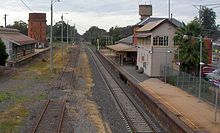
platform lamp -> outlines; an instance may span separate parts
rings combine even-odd
[[[204,64],[202,61],[202,44],[203,40],[202,36],[199,37],[191,36],[190,37],[197,39],[201,40],[200,41],[200,60],[199,67],[200,65],[199,70],[199,93],[198,97],[199,99],[199,103],[201,100],[201,89],[202,75],[202,67]],[[184,35],[183,38],[184,39],[188,40],[189,38],[189,35]]]

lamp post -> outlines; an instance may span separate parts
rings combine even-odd
[[[202,78],[201,79],[202,71],[202,64],[203,66],[202,59],[202,36],[200,36],[199,40],[200,38],[200,61],[199,66],[200,64],[199,77],[199,96],[198,97],[200,102],[201,98],[201,84],[202,80],[201,82]]]
[[[198,98],[200,103],[201,97],[201,89],[202,75],[202,65],[204,65],[204,63],[202,61],[202,44],[203,40],[202,36],[198,37],[190,36],[192,37],[200,40],[200,55],[199,70],[199,91]],[[184,35],[183,38],[185,39],[189,39],[189,36],[188,35]]]
[[[51,0],[51,19],[50,34],[50,69],[52,72],[53,68],[53,45],[52,47],[53,40],[52,42],[53,36],[53,4],[56,2],[60,2],[60,0]]]

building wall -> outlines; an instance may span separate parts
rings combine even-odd
[[[170,23],[165,23],[163,24],[162,24],[156,29],[152,31],[152,34],[150,38],[149,37],[147,38],[138,38],[138,50],[137,65],[139,68],[143,67],[144,69],[144,73],[145,73],[150,76],[155,77],[163,76],[161,74],[161,66],[166,65],[166,64],[171,66],[174,58],[175,49],[174,44],[173,38],[175,34],[176,28],[169,24]],[[153,45],[153,38],[157,36],[162,36],[160,37],[167,36],[168,36],[168,46],[157,46]],[[142,57],[143,59],[143,55],[145,61],[141,60]],[[147,68],[144,68],[144,66],[147,66]],[[167,52],[170,51],[169,53]]]
[[[35,44],[31,44],[19,46],[20,45],[13,44],[13,57],[14,61],[16,59],[21,59],[25,56],[32,54],[35,52]]]
[[[152,34],[153,34],[152,39],[155,36],[168,36],[168,47],[164,46],[153,46],[153,44],[152,43],[153,48],[152,55],[152,75],[150,75],[156,77],[163,76],[161,73],[161,66],[166,65],[172,66],[172,62],[174,58],[175,49],[174,44],[173,38],[174,38],[176,30],[176,28],[172,26],[172,25],[168,23],[163,23],[165,24],[160,25],[160,27],[153,31]],[[169,50],[172,53],[168,53]]]
[[[40,42],[41,43],[46,43],[46,14],[44,13],[30,13],[29,16],[28,31],[28,36]]]
[[[29,44],[20,46],[14,43],[4,39],[2,39],[3,42],[6,47],[6,51],[9,56],[8,57],[7,61],[12,61],[23,58],[23,57],[34,53],[35,51],[35,44]]]
[[[142,48],[138,48],[137,55],[137,65],[139,69],[142,68],[144,69],[144,73],[148,74],[146,75],[151,75],[151,64],[152,66],[151,61],[152,56],[148,49],[147,49],[143,47]]]
[[[136,31],[141,27],[135,26],[133,28],[133,45],[135,46],[139,45],[138,44],[137,32]]]

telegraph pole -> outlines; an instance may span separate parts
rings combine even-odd
[[[62,23],[61,30],[61,40],[62,54],[62,62],[64,60],[64,56],[63,45],[63,22],[64,24],[63,19],[63,12],[61,18]]]
[[[50,4],[51,14],[51,18],[50,33],[50,69],[52,73],[53,67],[53,48],[52,44],[53,34],[53,5],[56,1],[59,2],[61,1],[59,0],[51,0],[51,4],[50,2],[51,6]]]
[[[52,44],[53,32],[53,1],[51,0],[51,19],[50,32],[50,69],[52,72],[53,68],[53,48]]]
[[[74,27],[73,36],[73,42],[75,45],[75,28],[76,30],[75,25],[74,23]]]
[[[68,19],[67,22],[67,45],[68,47],[69,39],[68,41],[69,37],[68,38],[69,34],[68,23]]]
[[[7,14],[4,14],[5,27],[6,29],[7,23]]]
[[[168,13],[169,15],[168,16],[170,20],[170,7],[171,9],[170,4],[170,0],[169,1],[168,3],[169,7],[168,5],[169,10],[168,8]]]

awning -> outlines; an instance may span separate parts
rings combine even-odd
[[[108,45],[107,48],[111,49],[118,52],[136,52],[137,50],[138,49],[134,46],[121,43],[114,45]]]

